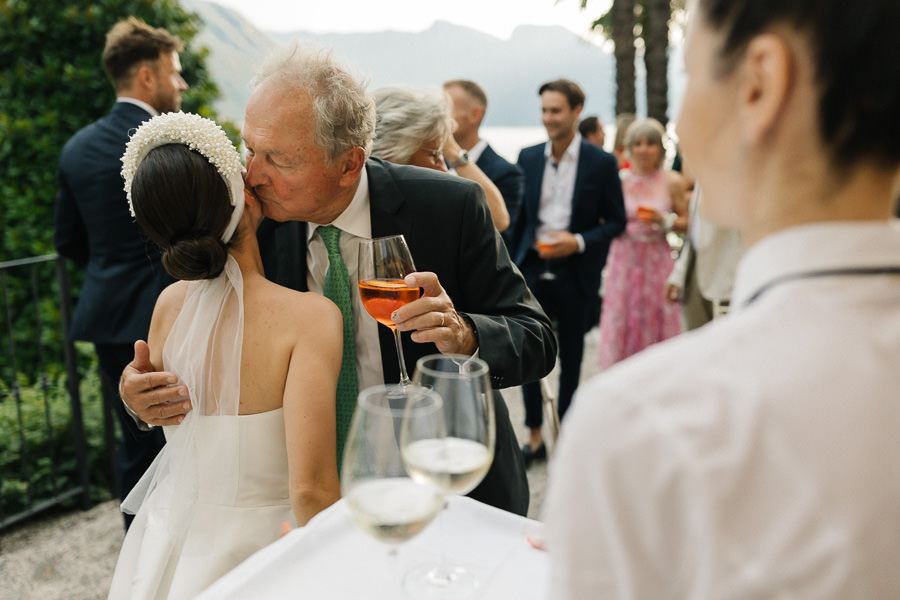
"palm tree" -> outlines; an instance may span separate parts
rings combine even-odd
[[[635,0],[615,0],[610,10],[611,20],[611,30],[616,62],[616,103],[615,108],[616,114],[629,113],[636,113],[635,88]],[[587,0],[582,0],[583,9]]]
[[[667,122],[668,98],[668,57],[669,21],[671,17],[671,8],[670,0],[643,0],[644,4],[642,32],[645,46],[644,59],[646,71],[646,91],[648,116],[657,119],[665,126]]]
[[[665,125],[668,120],[668,60],[669,26],[673,13],[685,9],[685,0],[613,0],[611,8],[592,23],[592,30],[599,30],[614,43],[616,62],[616,113],[635,112],[635,70],[636,40],[641,38],[643,49],[643,58],[646,70],[646,83],[648,115],[657,119]],[[586,8],[588,0],[581,0],[581,9]]]

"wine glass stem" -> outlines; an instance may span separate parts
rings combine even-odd
[[[410,381],[405,364],[400,333],[396,328],[392,328],[399,361],[400,379],[400,384],[404,386],[409,385]]]

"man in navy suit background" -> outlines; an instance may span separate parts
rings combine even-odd
[[[120,374],[133,357],[133,341],[146,338],[153,309],[159,292],[172,281],[160,264],[158,248],[147,240],[130,214],[121,173],[121,159],[131,132],[154,115],[178,110],[187,85],[182,77],[178,53],[183,47],[181,40],[160,28],[153,28],[133,17],[117,23],[107,34],[103,57],[104,66],[118,98],[109,114],[78,131],[63,148],[59,163],[54,242],[58,253],[85,267],[85,277],[72,321],[70,338],[94,342],[101,374],[114,391]],[[123,500],[165,443],[162,430],[138,431],[135,421],[126,415],[123,405],[113,391],[113,409],[118,416],[123,430],[118,446],[117,486]],[[128,526],[133,515],[124,515]]]
[[[549,136],[548,142],[522,149],[517,162],[525,174],[525,193],[522,211],[514,227],[512,256],[546,312],[556,320],[561,371],[558,406],[560,417],[564,415],[579,381],[585,334],[593,324],[590,319],[597,301],[602,272],[611,240],[625,230],[626,218],[616,159],[601,149],[585,141],[576,129],[586,96],[577,84],[566,78],[544,83],[539,89],[543,124]],[[523,386],[527,426],[530,430],[529,441],[522,449],[526,464],[547,457],[541,432],[542,420],[542,400],[539,382]]]
[[[520,213],[524,191],[524,176],[520,168],[506,160],[501,156],[484,140],[479,137],[479,129],[487,109],[487,98],[485,92],[477,83],[467,80],[452,80],[445,83],[444,88],[454,102],[454,118],[458,126],[453,134],[456,141],[468,154],[468,158],[473,161],[497,187],[503,197],[510,219],[510,226],[500,234],[509,249],[516,221]]]

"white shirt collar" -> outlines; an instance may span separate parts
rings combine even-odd
[[[479,140],[468,152],[469,158],[472,163],[477,162],[484,151],[488,145],[487,141],[483,139],[479,139]]]
[[[560,162],[571,160],[577,164],[580,154],[580,149],[582,138],[581,134],[576,131],[575,135],[563,154]],[[552,159],[552,143],[549,139],[545,144],[544,153],[545,157],[548,161]]]
[[[330,224],[354,236],[362,238],[371,238],[370,202],[368,188],[367,171],[365,165],[360,176],[359,183],[353,198],[347,208]],[[312,238],[316,230],[321,224],[310,223],[307,232],[307,241]]]
[[[160,113],[153,107],[147,103],[141,100],[134,98],[125,96],[121,96],[117,98],[117,102],[124,102],[133,104],[143,109],[148,112],[152,116],[158,116]]]
[[[836,222],[812,223],[789,228],[766,236],[747,250],[737,269],[731,307],[742,307],[764,288],[777,280],[824,270],[893,267],[900,266],[900,220],[888,221]]]

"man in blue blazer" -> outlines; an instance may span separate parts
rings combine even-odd
[[[510,219],[510,226],[500,234],[509,250],[512,239],[512,235],[522,206],[524,190],[524,175],[519,167],[511,163],[502,157],[484,140],[479,137],[479,129],[487,108],[487,97],[481,86],[471,80],[453,80],[445,83],[444,88],[454,102],[454,118],[458,126],[453,134],[456,141],[467,153],[467,159],[473,161],[497,187],[503,197]]]
[[[131,132],[154,114],[179,110],[182,91],[188,88],[181,76],[178,53],[182,48],[182,41],[162,29],[155,29],[131,17],[116,24],[107,35],[103,56],[104,66],[116,92],[117,100],[109,114],[78,131],[63,148],[57,173],[58,191],[56,202],[54,242],[58,253],[85,267],[85,275],[69,333],[72,339],[94,342],[101,373],[114,388],[122,371],[132,358],[134,340],[146,338],[154,305],[161,290],[172,281],[160,264],[158,248],[146,239],[130,215],[121,174],[121,158]],[[165,443],[161,430],[139,432],[118,397],[113,397],[113,408],[124,431],[118,445],[117,488],[123,500]],[[133,515],[124,515],[127,527]]]
[[[549,138],[548,142],[522,149],[517,162],[525,174],[525,193],[523,209],[515,227],[513,257],[544,309],[556,320],[561,369],[558,408],[561,417],[565,414],[579,381],[585,334],[593,324],[589,322],[597,301],[602,272],[611,240],[624,230],[626,222],[623,197],[615,158],[601,149],[583,140],[577,128],[585,96],[580,87],[570,80],[560,79],[543,84],[539,89],[543,122]],[[527,426],[530,432],[529,441],[522,450],[527,465],[536,460],[546,458],[546,450],[541,433],[542,419],[542,398],[539,384],[532,383],[523,387]]]

